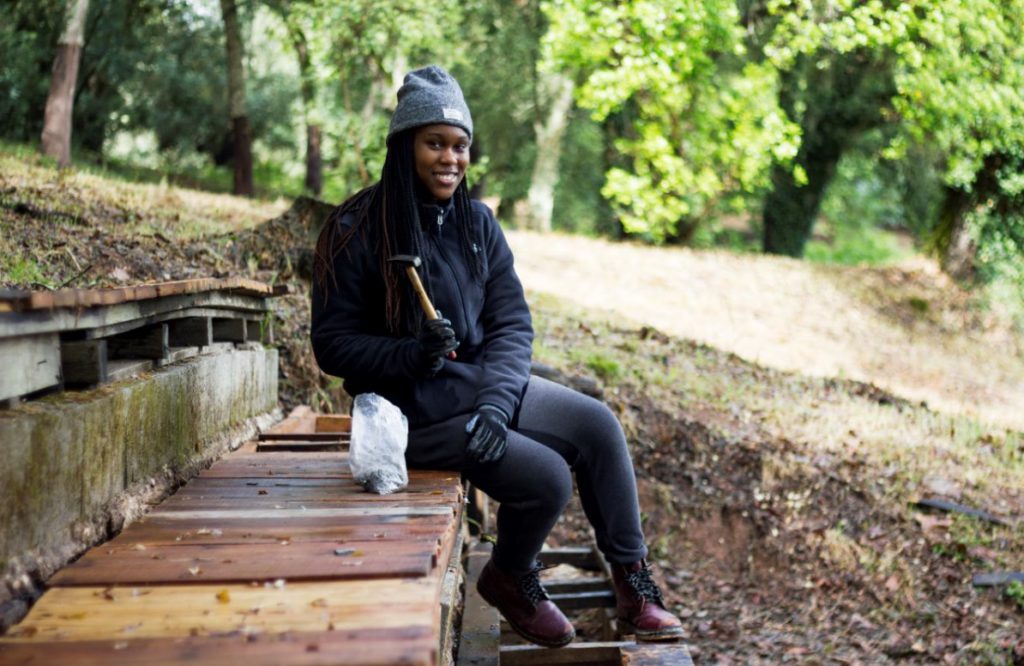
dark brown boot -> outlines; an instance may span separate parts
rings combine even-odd
[[[638,641],[676,640],[683,636],[682,624],[679,619],[665,608],[661,592],[653,579],[645,559],[628,565],[615,564],[611,565],[617,601],[617,615],[622,633],[633,633]]]
[[[575,636],[574,628],[557,606],[549,599],[539,580],[539,567],[520,577],[502,573],[490,559],[483,569],[477,583],[478,592],[488,603],[497,608],[516,632],[533,643],[550,648],[563,647],[572,641]]]

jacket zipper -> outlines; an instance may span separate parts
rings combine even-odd
[[[435,239],[435,246],[438,253],[447,268],[458,295],[461,311],[463,330],[465,334],[469,334],[469,318],[466,309],[465,298],[458,278],[442,247],[441,231],[444,223],[443,217],[443,213],[439,211],[437,217],[438,233]]]

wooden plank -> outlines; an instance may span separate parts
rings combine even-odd
[[[564,548],[542,550],[538,557],[541,563],[546,566],[553,566],[561,564],[567,564],[585,570],[593,571],[601,570],[593,549],[584,547],[566,547]]]
[[[350,436],[348,433],[332,432],[306,432],[296,431],[288,433],[265,432],[258,434],[258,440],[263,441],[286,440],[297,440],[299,439],[311,442],[338,442],[350,440]]]
[[[214,341],[244,342],[248,341],[247,332],[247,323],[245,318],[214,318],[212,324],[212,333]]]
[[[86,340],[84,341],[66,341],[61,344],[61,362],[65,386],[70,387],[90,386],[106,382],[108,374],[108,352],[106,340]]]
[[[330,451],[349,451],[350,442],[349,438],[340,438],[336,441],[315,441],[286,439],[282,440],[263,440],[257,442],[255,450],[259,452],[288,451],[295,452]]]
[[[170,344],[174,346],[192,346],[207,347],[213,342],[212,321],[210,317],[189,317],[183,319],[179,319],[169,322],[169,336]]]
[[[165,511],[158,507],[149,514],[166,519],[199,520],[211,521],[230,518],[273,520],[289,519],[301,517],[312,517],[336,519],[344,519],[363,516],[383,519],[390,518],[422,516],[452,516],[455,510],[449,506],[428,506],[380,507],[368,506],[364,507],[324,508],[303,509],[299,508],[269,508],[253,510],[207,510],[185,511]]]
[[[471,549],[466,558],[466,577],[461,640],[458,656],[457,666],[499,666],[500,626],[500,617],[498,611],[487,603],[477,592],[476,586],[480,573],[490,558],[492,548],[491,544],[478,542]]]
[[[296,453],[264,453],[242,454],[223,459],[200,473],[200,478],[209,477],[251,477],[266,476],[328,478],[351,475],[346,458],[339,458],[336,452],[294,454]],[[270,460],[281,455],[295,456],[300,455],[303,457],[283,460]],[[335,456],[332,458],[316,458],[319,456]]]
[[[190,318],[231,318],[246,314],[248,312],[222,308],[196,307],[189,307],[162,313],[150,315],[137,319],[132,319],[109,325],[95,327],[81,332],[86,339],[104,338],[122,334],[141,327]]]
[[[109,358],[143,358],[155,360],[160,360],[166,358],[169,352],[169,344],[168,327],[165,323],[159,325],[134,330],[125,334],[111,338],[107,341]]]
[[[61,356],[58,333],[43,334],[5,339],[0,339],[0,368],[3,368],[3,380],[0,384],[0,400],[17,397],[59,385],[61,381]]]
[[[639,643],[631,645],[625,645],[620,648],[624,658],[623,663],[633,666],[693,666],[693,662],[687,647],[683,644],[663,643],[659,644],[651,643]]]
[[[585,578],[581,579],[547,579],[543,580],[543,584],[546,591],[550,594],[570,594],[584,592],[591,592],[611,589],[609,581],[603,578]]]
[[[316,580],[420,577],[428,575],[436,564],[437,552],[436,538],[422,541],[366,542],[347,543],[343,546],[322,542],[290,542],[286,545],[272,544],[221,545],[207,544],[148,547],[144,550],[93,548],[77,561],[58,572],[47,583],[53,587],[104,585],[129,585],[264,581],[280,579],[303,581]]]
[[[125,588],[104,586],[52,588],[38,601],[24,621],[4,638],[14,641],[62,641],[164,637],[211,636],[231,632],[258,633],[400,628],[414,626],[428,626],[436,644],[437,580],[432,578],[298,583],[287,582],[281,585],[177,585]]]
[[[321,541],[342,544],[347,541],[363,541],[374,540],[389,541],[428,538],[443,539],[453,521],[449,516],[425,516],[402,517],[401,521],[382,522],[371,518],[360,522],[297,518],[292,518],[285,525],[264,520],[222,519],[214,522],[150,519],[134,523],[102,548],[131,548],[139,544],[146,546],[206,543],[227,544],[241,544]]]
[[[90,338],[109,336],[142,326],[182,317],[189,311],[198,316],[224,316],[240,313],[260,317],[268,311],[266,299],[221,292],[204,293],[182,295],[102,307],[47,310],[34,310],[19,312],[0,312],[0,338],[41,333],[80,331]]]
[[[352,423],[351,416],[345,415],[317,415],[315,421],[315,432],[334,433],[346,433],[350,432]]]
[[[282,510],[305,511],[354,510],[364,507],[377,511],[426,508],[435,509],[442,503],[449,513],[454,512],[457,502],[454,495],[447,497],[428,494],[419,494],[396,496],[403,494],[381,495],[362,491],[332,498],[298,500],[280,499],[269,499],[265,497],[256,497],[249,499],[184,498],[179,499],[171,498],[160,504],[159,511],[161,515],[179,512],[189,513],[219,511],[230,512],[244,505],[246,511],[275,511]]]
[[[455,528],[451,550],[442,556],[439,561],[444,564],[444,572],[441,583],[440,600],[440,608],[441,612],[439,628],[440,641],[439,646],[439,653],[446,656],[445,662],[449,662],[455,645],[457,645],[457,627],[458,619],[461,615],[462,599],[463,570],[460,559],[464,544],[465,529]]]
[[[616,606],[616,599],[614,591],[610,589],[605,590],[573,592],[567,593],[549,593],[550,599],[564,611],[573,610],[581,610],[595,608],[610,608]]]
[[[243,505],[250,507],[253,501],[264,503],[279,501],[303,502],[344,501],[358,502],[370,500],[375,501],[397,502],[426,500],[436,503],[440,502],[451,503],[457,502],[461,496],[460,488],[442,487],[403,490],[382,497],[365,491],[354,481],[349,479],[339,480],[332,485],[312,486],[251,486],[245,485],[184,487],[164,502],[161,506],[177,506],[188,503],[199,503],[204,500],[209,501],[211,506],[219,506],[222,500],[228,500],[226,507]]]
[[[400,663],[409,666],[435,666],[438,662],[437,647],[431,627],[422,626],[372,628],[311,632],[261,633],[242,630],[230,635],[139,639],[128,636],[108,640],[7,642],[0,638],[0,666],[23,664],[90,666],[165,666],[186,663],[199,666],[220,666],[237,663],[253,666],[393,666]]]
[[[271,286],[243,278],[228,278],[222,279],[200,278],[188,280],[146,284],[108,289],[71,289],[52,291],[23,291],[0,294],[0,303],[5,311],[22,312],[33,310],[76,309],[123,304],[130,302],[215,291],[227,291],[246,296],[267,297],[276,294]]]
[[[624,663],[622,648],[627,644],[620,642],[600,643],[574,643],[558,649],[549,649],[534,645],[522,645],[500,646],[500,666],[556,666],[570,664],[576,666],[620,666]]]

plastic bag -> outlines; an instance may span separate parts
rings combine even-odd
[[[408,420],[401,410],[384,398],[374,393],[365,393],[356,396],[353,407],[352,430],[349,457],[350,466],[354,479],[368,491],[379,494],[389,494],[407,486],[408,476],[405,459],[408,436]]]

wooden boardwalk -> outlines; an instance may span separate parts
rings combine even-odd
[[[211,466],[110,542],[95,547],[49,580],[49,589],[21,623],[0,639],[0,664],[246,664],[366,664],[443,664],[447,618],[442,616],[446,598],[459,588],[449,579],[458,566],[463,490],[457,473],[410,470],[409,488],[386,497],[367,493],[352,480],[344,450],[345,420],[337,417],[324,419],[298,409],[275,429]]]
[[[286,289],[239,278],[212,279],[206,278],[109,289],[73,289],[54,291],[20,291],[0,290],[0,364],[5,370],[4,381],[0,382],[0,407],[11,406],[42,392],[63,388],[84,388],[124,379],[215,349],[256,342],[272,343],[273,336],[268,299],[286,293]]]

